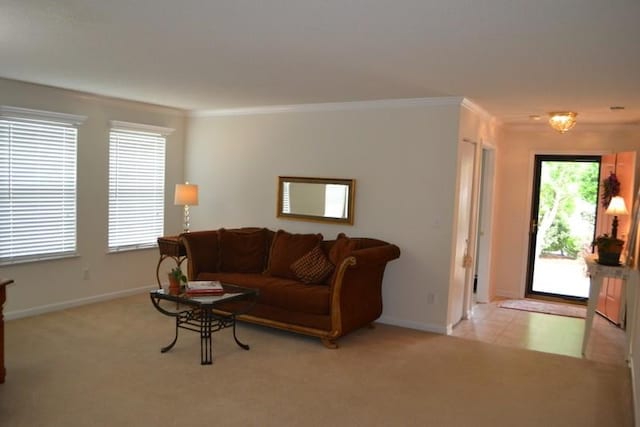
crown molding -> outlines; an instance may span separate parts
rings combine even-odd
[[[223,109],[203,110],[193,110],[189,112],[189,117],[214,117],[235,116],[269,114],[311,112],[333,111],[356,110],[415,107],[460,105],[465,99],[461,97],[434,97],[430,98],[418,98],[392,99],[365,101],[355,101],[331,103],[298,104],[288,105],[282,105],[262,106],[242,108]]]
[[[490,113],[486,110],[474,102],[467,98],[463,98],[461,102],[461,106],[474,113],[478,115],[483,119],[487,121],[494,122],[497,124],[500,124],[496,118]]]
[[[131,99],[112,96],[72,89],[60,86],[55,86],[21,80],[0,77],[0,81],[6,81],[12,83],[29,86],[36,86],[48,90],[56,91],[66,96],[84,101],[105,103],[119,107],[140,109],[149,112],[153,112],[181,117],[185,117],[188,110],[182,108]]]

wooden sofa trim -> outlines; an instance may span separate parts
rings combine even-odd
[[[338,346],[335,341],[342,333],[341,293],[341,289],[343,284],[343,278],[346,270],[350,267],[356,265],[356,257],[350,256],[343,260],[339,267],[331,292],[331,296],[332,300],[330,306],[332,308],[331,315],[331,330],[328,334],[328,338],[333,341],[333,346],[329,347],[323,340],[323,344],[330,348],[337,348]]]
[[[330,337],[331,332],[324,330],[297,325],[253,316],[248,314],[237,315],[237,319],[256,324],[275,328],[291,332],[294,332],[319,338],[326,347],[333,349],[337,348],[338,346],[334,339]]]

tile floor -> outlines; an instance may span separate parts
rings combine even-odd
[[[584,319],[500,308],[498,301],[487,304],[478,304],[474,306],[472,319],[460,321],[453,331],[453,336],[509,346],[582,358],[581,351],[584,328]],[[624,331],[597,314],[596,313],[586,355],[587,359],[611,364],[626,365],[626,340]]]

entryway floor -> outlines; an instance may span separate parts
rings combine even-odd
[[[577,357],[582,358],[581,352],[585,320],[584,319],[507,309],[498,307],[499,301],[486,304],[478,304],[474,306],[472,319],[461,321],[453,330],[453,336],[513,347]],[[606,363],[626,366],[626,336],[623,330],[596,314],[594,320],[586,355],[587,359]]]

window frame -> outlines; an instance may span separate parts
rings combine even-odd
[[[64,147],[67,142],[72,143],[73,147],[72,159],[74,164],[69,168],[61,167],[60,171],[72,172],[73,194],[67,198],[64,197],[65,189],[65,182],[60,182],[60,187],[56,187],[56,196],[62,196],[57,201],[63,206],[71,202],[73,207],[73,217],[62,216],[46,225],[50,227],[55,226],[65,230],[73,229],[72,241],[64,239],[67,243],[73,243],[69,250],[47,251],[59,246],[51,244],[37,252],[20,255],[14,254],[0,258],[0,266],[60,259],[78,256],[78,166],[79,126],[86,120],[86,116],[2,105],[0,109],[0,121],[8,123],[7,130],[11,129],[12,124],[16,127],[26,127],[30,124],[34,124],[33,129],[24,130],[25,135],[44,131],[48,127],[61,128],[56,131],[52,130],[49,138],[56,138],[57,148]],[[13,183],[11,167],[17,160],[7,151],[7,196],[8,204],[13,205],[12,199],[16,199],[9,194],[14,183]],[[73,129],[75,135],[67,141],[67,136],[60,137],[54,133],[66,133],[65,128]],[[29,154],[37,153],[37,144],[25,145],[33,150]],[[19,142],[14,142],[8,137],[7,142],[9,150]],[[20,213],[13,215],[13,208],[8,208],[7,213],[12,217],[19,217]],[[42,210],[32,205],[29,212],[42,212]],[[12,249],[9,250],[13,253],[20,248],[11,242]],[[31,174],[35,175],[38,170],[38,166],[33,166]],[[34,231],[38,232],[38,225],[34,222],[31,226]],[[69,162],[70,158],[60,155],[60,160]],[[59,232],[62,237],[67,232]],[[40,193],[35,194],[42,194],[42,187],[39,187]],[[38,247],[34,243],[33,251]],[[20,243],[20,238],[15,241]]]
[[[108,189],[107,194],[108,200],[106,252],[110,254],[129,251],[143,250],[157,247],[157,237],[164,235],[166,196],[165,198],[166,186],[166,147],[168,142],[167,137],[175,130],[170,128],[144,124],[119,121],[112,120],[110,123],[108,138]],[[130,136],[133,140],[135,137],[162,138],[163,142],[162,155],[162,175],[160,180],[162,184],[161,190],[156,193],[161,194],[162,198],[159,211],[162,214],[160,236],[153,236],[153,240],[150,239],[150,235],[145,236],[143,240],[125,244],[115,241],[112,243],[118,236],[112,236],[113,213],[112,209],[118,209],[112,205],[113,197],[112,191],[116,191],[112,186],[112,163],[113,159],[112,146],[113,143],[112,136],[114,132]],[[133,141],[122,141],[130,144]],[[155,149],[151,151],[155,154]]]

